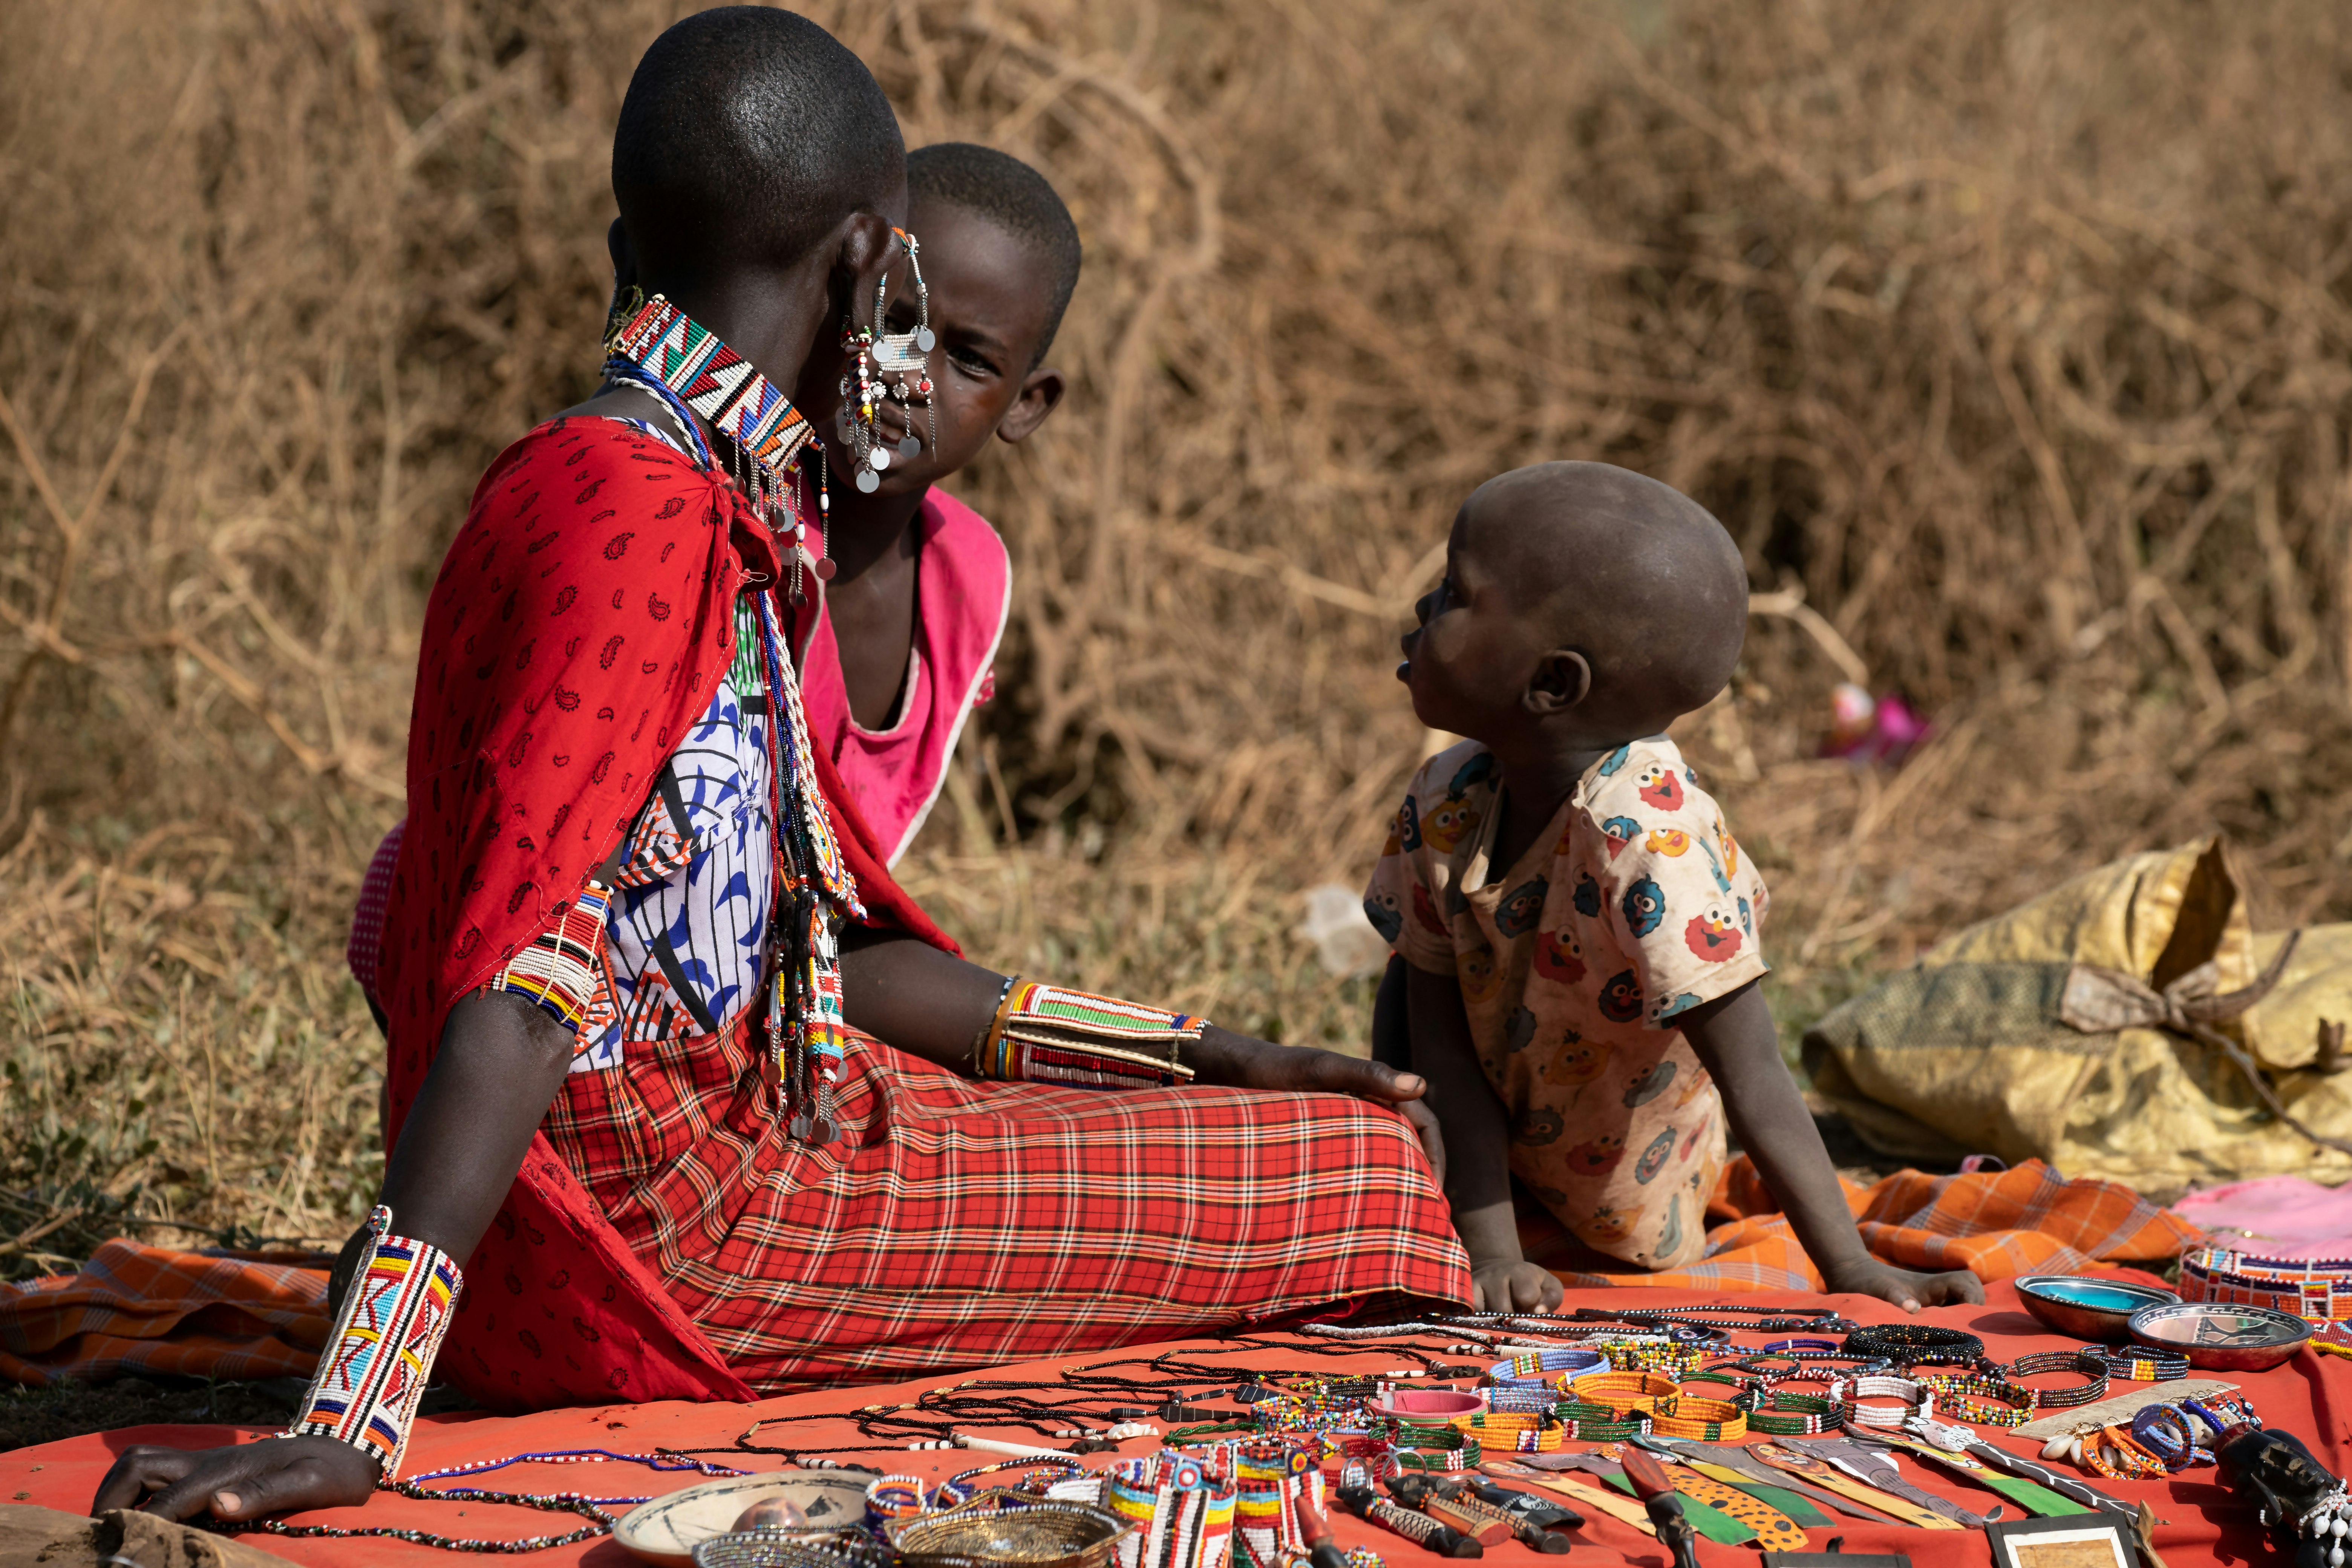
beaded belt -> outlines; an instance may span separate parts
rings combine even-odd
[[[2180,1257],[2179,1289],[2183,1300],[2266,1307],[2312,1321],[2327,1321],[2352,1320],[2352,1259],[2287,1260],[2210,1247],[2187,1248]]]

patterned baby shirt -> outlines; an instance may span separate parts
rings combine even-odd
[[[1768,972],[1759,943],[1767,890],[1672,742],[1661,736],[1618,748],[1593,765],[1520,863],[1504,869],[1490,863],[1499,819],[1496,760],[1481,744],[1465,742],[1433,759],[1415,775],[1370,882],[1365,906],[1372,923],[1411,965],[1458,979],[1480,1064],[1510,1116],[1510,1169],[1564,1225],[1599,1252],[1654,1269],[1682,1267],[1702,1255],[1705,1207],[1727,1156],[1720,1097],[1672,1019]]]

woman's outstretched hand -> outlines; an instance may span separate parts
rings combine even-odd
[[[137,1506],[165,1520],[180,1521],[205,1512],[221,1521],[246,1521],[270,1513],[364,1503],[376,1488],[377,1462],[346,1443],[318,1436],[299,1436],[202,1451],[139,1445],[126,1449],[104,1477],[92,1503],[92,1514]]]
[[[1410,1122],[1421,1142],[1435,1182],[1443,1188],[1445,1172],[1444,1150],[1436,1118],[1423,1100],[1427,1083],[1419,1076],[1397,1071],[1380,1063],[1316,1048],[1285,1047],[1210,1025],[1203,1031],[1195,1054],[1197,1083],[1288,1092],[1322,1092],[1351,1095],[1400,1112]]]
[[[1842,1266],[1822,1268],[1828,1292],[1863,1294],[1884,1300],[1914,1313],[1925,1307],[1983,1303],[1985,1297],[1980,1280],[1968,1270],[1928,1273],[1908,1270],[1870,1256]]]

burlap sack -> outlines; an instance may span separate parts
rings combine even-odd
[[[2252,931],[2220,839],[2123,859],[2066,883],[2024,906],[1950,937],[1908,970],[1834,1010],[1806,1034],[1803,1060],[1815,1089],[1875,1147],[1897,1157],[1944,1161],[1972,1152],[2044,1160],[2070,1175],[2115,1179],[2163,1198],[2197,1185],[2286,1171],[2340,1180],[2352,1172],[2352,1078],[2339,1077],[2340,1023],[2352,1017],[2352,925],[2258,937]]]

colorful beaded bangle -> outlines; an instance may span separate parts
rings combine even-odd
[[[1942,1407],[1947,1415],[1972,1424],[2011,1427],[2025,1425],[2034,1410],[2033,1392],[2011,1382],[1986,1373],[1920,1374],[1915,1381],[1942,1396]]]
[[[1629,1370],[1593,1373],[1574,1379],[1570,1387],[1575,1399],[1582,1403],[1607,1405],[1615,1410],[1648,1410],[1659,1399],[1671,1397],[1679,1392],[1675,1379],[1652,1372]]]
[[[1861,1374],[1833,1383],[1829,1395],[1843,1423],[1848,1426],[1860,1426],[1888,1429],[1899,1428],[1911,1415],[1932,1418],[1936,1409],[1934,1391],[1911,1379],[1890,1374]],[[1890,1397],[1902,1400],[1906,1408],[1899,1410],[1861,1405],[1856,1402],[1864,1397]]]
[[[1422,1450],[1401,1447],[1394,1456],[1400,1468],[1425,1472],[1454,1472],[1475,1470],[1484,1459],[1481,1446],[1474,1440],[1458,1448]]]
[[[2170,1381],[2185,1377],[2189,1368],[2184,1353],[2137,1346],[2111,1350],[2102,1346],[2084,1346],[2084,1353],[2099,1356],[2106,1364],[2111,1380],[2142,1382]]]
[[[1646,1410],[1622,1415],[1611,1407],[1570,1401],[1557,1407],[1562,1421],[1564,1436],[1574,1440],[1601,1442],[1622,1441],[1649,1433],[1652,1422]]]
[[[1498,1385],[1489,1390],[1489,1410],[1496,1413],[1511,1414],[1541,1414],[1549,1412],[1559,1398],[1558,1391],[1548,1384]]]
[[[870,1484],[865,1496],[869,1527],[880,1521],[914,1517],[927,1511],[925,1484],[920,1478],[900,1474],[883,1475]]]
[[[2128,1426],[2133,1437],[2163,1462],[2168,1471],[2176,1472],[2200,1463],[2213,1463],[2213,1456],[2199,1445],[2199,1426],[2187,1413],[2173,1405],[2162,1404],[2145,1407],[2135,1414]]]
[[[2030,1353],[2015,1360],[2006,1368],[2005,1376],[2015,1382],[2026,1376],[2057,1373],[2072,1373],[2087,1380],[2078,1387],[2027,1389],[2036,1411],[2073,1408],[2106,1397],[2108,1387],[2108,1363],[2104,1357],[2084,1352],[2053,1351]]]
[[[1682,1377],[1704,1364],[1716,1352],[1708,1345],[1661,1339],[1618,1339],[1597,1342],[1595,1347],[1604,1354],[1610,1368],[1618,1372],[1660,1373]]]
[[[1652,1431],[1658,1436],[1709,1442],[1738,1442],[1746,1437],[1748,1430],[1748,1414],[1732,1402],[1681,1394],[1671,1400],[1661,1400],[1652,1417]]]
[[[1806,1363],[1793,1354],[1777,1352],[1758,1352],[1726,1364],[1769,1381],[1781,1381],[1803,1373]],[[1723,1369],[1719,1366],[1706,1369],[1710,1373],[1718,1373]],[[1767,1365],[1768,1362],[1785,1364]]]
[[[2084,1436],[2082,1439],[2082,1464],[2101,1476],[2116,1479],[2156,1479],[2168,1473],[2164,1461],[2139,1445],[2123,1426],[2112,1426]]]
[[[1579,1375],[1610,1368],[1608,1358],[1599,1350],[1562,1347],[1517,1354],[1508,1361],[1494,1363],[1487,1374],[1495,1384],[1548,1384],[1561,1373]]]
[[[1770,1404],[1749,1412],[1748,1422],[1749,1431],[1771,1436],[1807,1436],[1843,1429],[1843,1422],[1837,1405],[1832,1400],[1816,1395],[1775,1392],[1769,1396]]]

